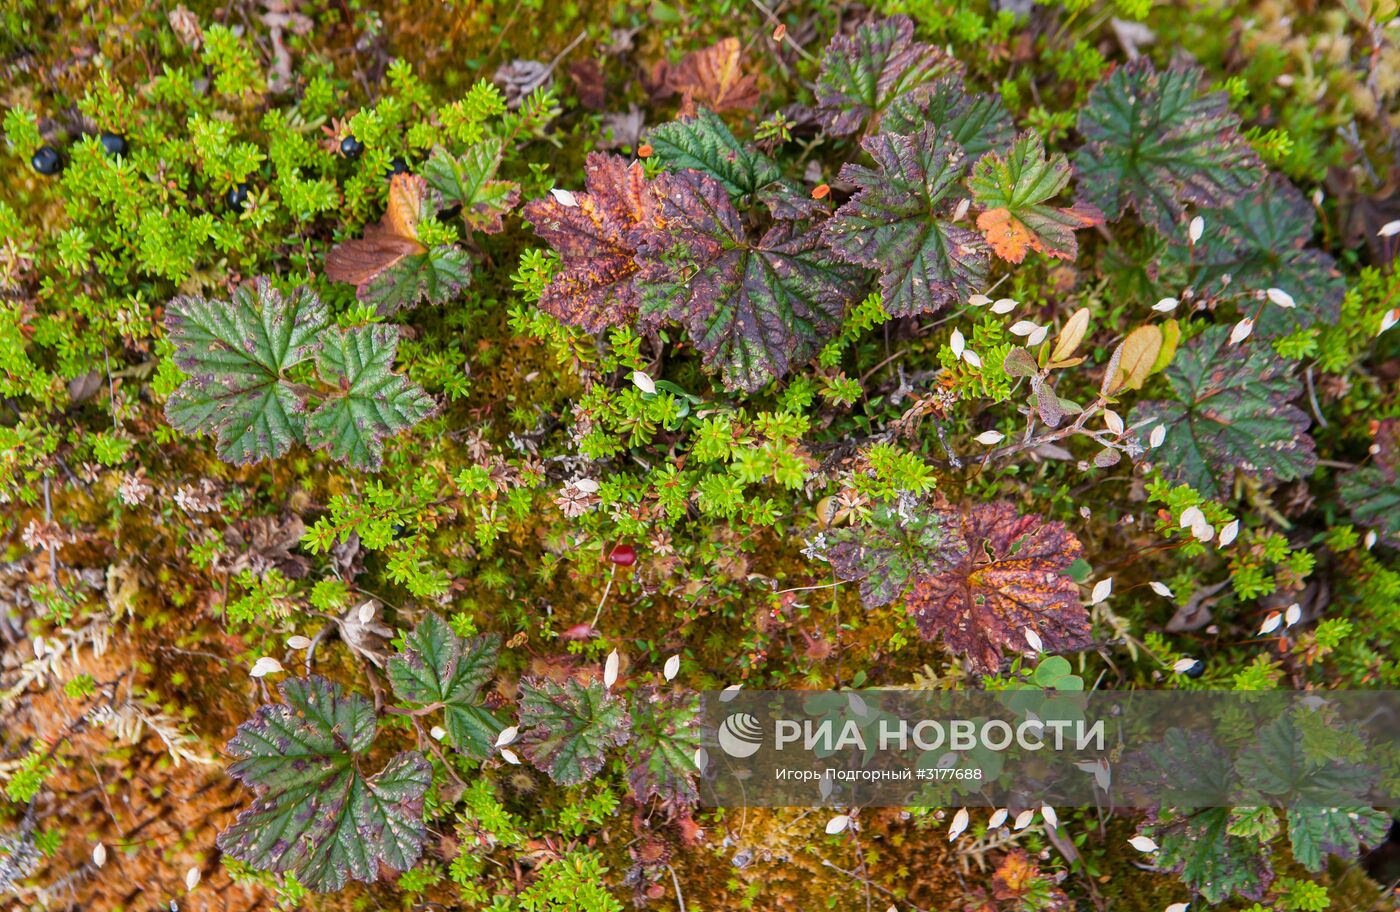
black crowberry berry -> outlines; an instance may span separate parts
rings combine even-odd
[[[365,145],[352,135],[348,135],[340,142],[340,150],[342,155],[349,159],[358,159],[365,149]]]
[[[128,143],[125,137],[119,134],[104,132],[99,135],[99,140],[105,152],[110,156],[123,156],[127,154],[128,148]]]
[[[63,169],[63,159],[60,153],[50,146],[44,145],[32,157],[31,164],[35,171],[41,174],[50,176],[55,175]]]

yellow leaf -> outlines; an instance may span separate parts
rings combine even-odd
[[[1066,361],[1076,350],[1086,334],[1089,322],[1089,312],[1087,308],[1080,308],[1072,315],[1058,334],[1055,346],[1049,359],[1052,363]]]
[[[1163,337],[1161,348],[1152,366],[1150,373],[1155,374],[1166,368],[1172,360],[1176,351],[1180,337],[1180,327],[1177,320],[1173,319],[1167,321],[1161,325]]]
[[[1140,326],[1131,332],[1125,340],[1122,347],[1122,356],[1118,367],[1122,375],[1121,389],[1132,390],[1139,389],[1151,373],[1163,346],[1163,333],[1157,325]]]

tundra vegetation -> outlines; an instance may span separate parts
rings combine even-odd
[[[1395,0],[1158,3],[1147,0],[878,0],[870,5],[764,0],[467,3],[463,0],[13,0],[0,11],[0,398],[0,904],[19,909],[961,910],[1391,910],[1396,879],[1389,813],[1369,808],[706,809],[697,803],[695,692],[708,689],[1400,689],[1400,54]]]

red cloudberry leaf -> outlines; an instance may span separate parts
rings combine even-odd
[[[1018,653],[1027,650],[1026,630],[1038,636],[1047,653],[1083,649],[1090,643],[1088,614],[1081,603],[1077,584],[1065,573],[1071,563],[1082,556],[1082,546],[1063,524],[1034,514],[1020,515],[1012,503],[976,504],[953,520],[960,525],[964,552],[947,570],[916,579],[906,602],[922,636],[929,639],[940,636],[951,651],[967,657],[979,672],[996,672],[1004,651]]]
[[[1043,205],[1064,190],[1071,176],[1071,168],[1063,155],[1046,156],[1039,136],[1027,133],[1019,137],[1008,153],[990,152],[977,161],[970,181],[975,200],[985,208],[976,223],[999,258],[1015,263],[1021,262],[1028,250],[1035,250],[1053,257],[1073,261],[1078,254],[1074,230],[1102,223],[1102,214],[1091,206],[1083,205],[1065,208]]]
[[[638,272],[635,244],[639,232],[658,227],[658,208],[640,162],[631,163],[619,156],[591,152],[586,159],[585,181],[586,191],[572,194],[559,193],[527,203],[523,214],[534,226],[536,233],[561,255],[564,265],[544,292],[539,306],[563,322],[594,332],[633,321],[641,301],[633,282]]]
[[[908,17],[900,15],[862,26],[854,36],[836,36],[824,51],[816,88],[818,107],[827,129],[833,135],[856,133],[864,124],[871,133],[877,128],[882,114],[898,99],[916,92],[939,77],[961,71],[961,65],[935,47],[913,40],[914,26]]]

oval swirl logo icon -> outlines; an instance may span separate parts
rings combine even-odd
[[[736,712],[727,717],[718,729],[717,738],[720,747],[730,756],[736,758],[746,758],[756,753],[761,746],[762,740],[761,727],[756,717],[744,712]]]

